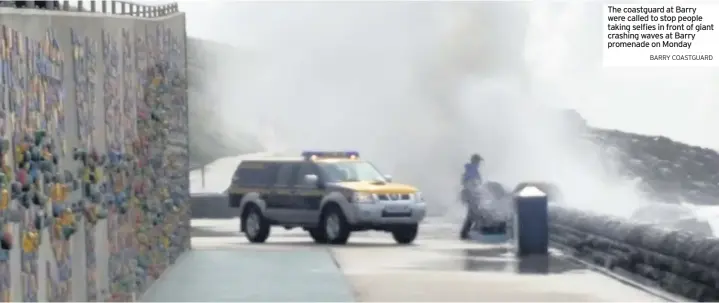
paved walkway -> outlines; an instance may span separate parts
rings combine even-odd
[[[353,301],[353,296],[349,286],[327,251],[259,251],[228,249],[218,249],[216,250],[196,250],[188,253],[172,272],[161,280],[143,297],[141,301],[162,302],[201,302],[205,301],[224,302],[286,302],[291,301],[314,302],[338,302]]]
[[[394,244],[390,236],[380,233],[354,233],[347,246],[322,246],[313,244],[305,232],[276,228],[266,244],[249,244],[236,232],[238,220],[192,221],[196,227],[193,243],[194,250],[182,258],[180,262],[156,283],[140,300],[154,302],[187,301],[275,301],[295,302],[404,301],[434,302],[447,301],[536,301],[563,302],[593,301],[616,302],[658,302],[662,300],[643,291],[592,271],[561,256],[517,261],[506,247],[439,239],[438,234],[446,234],[446,227],[427,227],[415,246],[399,246]]]

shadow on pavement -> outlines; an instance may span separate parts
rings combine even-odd
[[[240,237],[240,236],[244,237],[242,234],[237,231],[220,231],[201,228],[193,227],[191,229],[191,237],[233,237],[235,236]]]
[[[310,240],[306,241],[287,241],[277,242],[273,243],[271,237],[266,243],[260,244],[255,244],[249,243],[245,245],[279,246],[286,247],[312,247],[335,248],[351,247],[362,248],[362,247],[369,248],[391,248],[395,247],[400,248],[406,248],[416,246],[412,244],[408,245],[402,245],[394,243],[374,243],[351,241],[346,244],[342,245],[318,244]]]
[[[230,230],[218,230],[214,228],[210,227],[191,227],[191,237],[238,237],[245,238],[244,234],[238,231]],[[283,238],[309,238],[308,234],[304,232],[293,232],[291,233],[282,233],[281,236]],[[268,241],[272,241],[272,233],[271,233]],[[272,230],[282,230],[278,228]]]
[[[587,268],[564,257],[550,255],[548,256],[531,256],[520,258],[515,257],[513,252],[508,247],[485,247],[483,248],[461,249],[455,249],[439,250],[440,252],[453,257],[440,260],[428,262],[424,262],[414,265],[409,266],[408,269],[479,272],[512,272],[522,274],[557,274],[575,270],[583,270]]]

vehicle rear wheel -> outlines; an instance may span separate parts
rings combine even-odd
[[[327,239],[321,228],[309,228],[308,231],[311,237],[314,241],[315,243],[322,244],[327,243]]]
[[[258,207],[254,206],[250,206],[247,210],[245,210],[241,219],[242,229],[244,232],[246,237],[250,242],[255,243],[264,243],[269,236],[270,232],[270,225],[261,212]]]
[[[335,206],[329,206],[323,213],[320,226],[322,233],[328,244],[346,244],[351,233],[349,224],[347,222],[346,218],[339,207]]]
[[[411,224],[409,225],[405,225],[395,228],[392,232],[393,237],[397,243],[402,244],[409,244],[413,242],[416,238],[418,233],[418,224]]]

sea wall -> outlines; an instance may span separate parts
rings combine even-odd
[[[719,300],[719,239],[680,230],[667,229],[657,225],[641,224],[620,218],[590,213],[583,211],[554,205],[550,210],[550,239],[554,245],[577,258],[599,266],[615,274],[687,299],[702,302],[714,302]]]
[[[177,11],[177,5],[145,6],[116,1],[79,3],[72,10],[64,0],[59,10],[0,8],[0,170],[0,233],[0,301],[130,301],[138,296],[189,247],[188,133],[185,14]]]

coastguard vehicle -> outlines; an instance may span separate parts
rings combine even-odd
[[[288,229],[299,228],[305,229],[316,243],[346,244],[352,232],[374,230],[390,232],[397,243],[408,244],[415,240],[420,222],[425,218],[426,206],[421,193],[413,186],[392,182],[391,176],[382,174],[372,163],[360,159],[358,152],[350,151],[339,152],[305,151],[299,157],[283,158],[275,157],[241,161],[235,172],[228,193],[230,207],[239,209],[242,231],[251,243],[264,243],[270,235],[271,226],[282,226]]]

